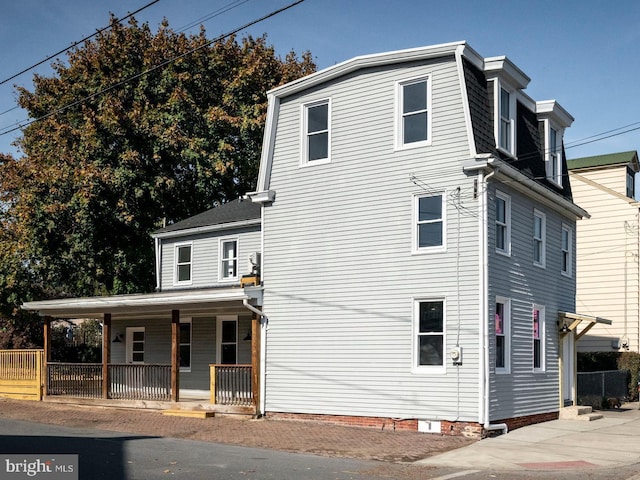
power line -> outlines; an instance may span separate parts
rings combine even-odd
[[[111,28],[111,24],[96,31],[96,32],[72,44],[68,47],[57,52],[49,56],[43,60],[17,73],[12,76],[0,81],[0,86],[12,80],[34,68],[50,60],[82,43]],[[116,19],[116,21],[121,21],[127,19],[143,10],[160,1],[161,0],[154,0],[149,3],[120,19]]]
[[[0,132],[0,136],[3,136],[42,120],[46,119],[58,113],[60,113],[85,102],[124,85],[132,81],[166,66],[199,50],[207,47],[230,36],[285,11],[303,2],[305,0],[298,0],[290,4],[274,11],[220,36],[186,52],[139,73],[125,79],[112,85],[92,94],[63,106],[37,118],[29,121],[21,125],[16,126]]]
[[[251,0],[234,0],[234,1],[214,11],[199,18],[184,26],[177,29],[176,32],[181,33],[186,31],[195,26],[203,23],[207,21],[231,10],[238,7],[243,4],[248,2]]]

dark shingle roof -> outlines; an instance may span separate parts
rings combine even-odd
[[[257,219],[261,218],[261,205],[248,200],[238,199],[218,206],[196,215],[163,228],[154,232],[154,234],[169,232],[173,232],[190,229]]]
[[[567,163],[569,170],[585,168],[606,167],[606,166],[625,165],[631,163],[638,165],[637,151],[625,151],[627,152],[622,152],[595,156],[585,157],[569,160]]]

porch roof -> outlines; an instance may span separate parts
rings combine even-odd
[[[561,332],[576,331],[576,340],[578,340],[585,334],[595,325],[599,323],[608,325],[612,325],[612,320],[594,316],[568,312],[558,311],[558,325]],[[578,333],[577,328],[583,321],[586,324],[582,330]]]
[[[140,294],[72,298],[25,302],[20,308],[36,312],[43,316],[48,316],[56,318],[102,318],[105,313],[111,314],[113,319],[120,319],[140,317],[166,316],[173,310],[179,310],[185,315],[200,313],[225,306],[236,306],[243,309],[242,301],[247,300],[256,305],[261,305],[262,287],[228,287],[191,290],[182,290]]]

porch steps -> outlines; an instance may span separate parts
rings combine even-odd
[[[592,413],[592,406],[571,406],[560,409],[559,415],[559,419],[569,420],[592,421],[597,420],[603,418],[603,414]]]
[[[175,408],[173,409],[166,409],[161,411],[162,415],[173,416],[185,417],[196,418],[207,418],[215,416],[215,412],[210,410],[192,409],[187,409]]]

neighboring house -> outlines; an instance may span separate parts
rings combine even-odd
[[[269,92],[269,107],[257,191],[248,195],[263,206],[263,310],[268,318],[262,411],[269,415],[299,418],[337,418],[364,425],[394,423],[398,426],[448,434],[464,429],[479,432],[556,418],[562,404],[576,400],[573,384],[573,335],[578,323],[593,320],[575,314],[575,222],[587,213],[573,203],[562,142],[563,132],[574,120],[556,101],[536,102],[523,92],[530,79],[506,57],[483,58],[463,42],[353,58]],[[560,394],[561,342],[565,342],[564,389]],[[559,335],[559,321],[568,322],[572,335]]]
[[[575,201],[590,212],[591,218],[577,223],[577,308],[589,314],[608,318],[613,321],[612,325],[599,325],[589,331],[579,343],[579,351],[640,351],[640,249],[639,204],[635,199],[635,176],[640,168],[636,151],[618,153],[574,159],[567,162]]]
[[[256,413],[289,418],[312,418],[450,434],[476,434],[556,418],[561,406],[575,401],[575,345],[577,328],[599,320],[575,313],[575,220],[588,214],[573,203],[561,138],[574,119],[555,101],[536,102],[523,92],[530,79],[506,57],[483,58],[464,42],[453,43],[354,58],[268,92],[269,106],[257,189],[245,201],[228,204],[156,232],[158,294],[30,302],[24,307],[54,317],[93,311],[115,333],[123,333],[126,345],[111,349],[116,361],[170,362],[174,371],[189,350],[191,372],[171,374],[192,389],[203,388],[207,379],[203,364],[251,360]],[[261,252],[260,286],[245,286],[240,265]],[[212,373],[212,392],[221,397],[218,377]],[[251,324],[251,342],[237,344]],[[224,321],[235,322],[227,344]],[[187,335],[184,319],[192,319]],[[236,215],[250,209],[245,219]]]

